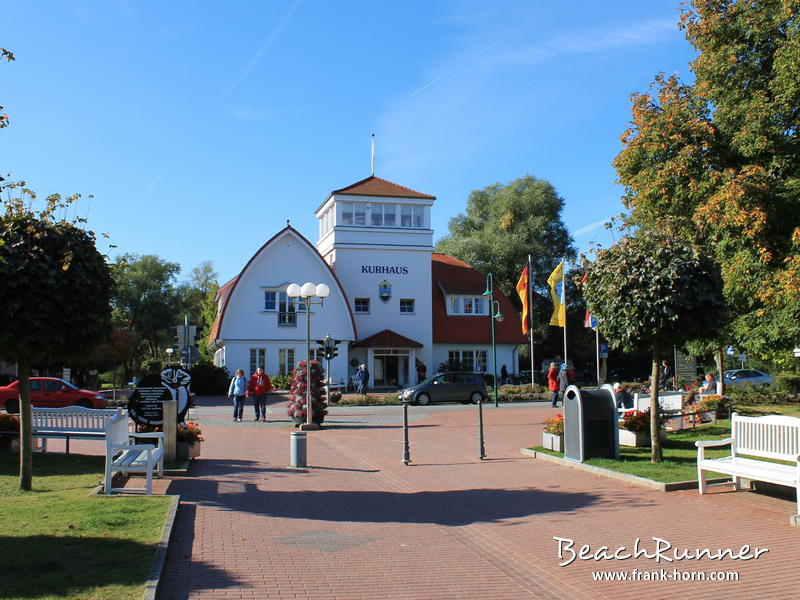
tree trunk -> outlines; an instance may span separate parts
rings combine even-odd
[[[653,348],[651,371],[651,394],[650,405],[651,417],[650,422],[651,444],[652,453],[651,458],[651,463],[660,463],[662,460],[662,450],[660,438],[660,421],[658,395],[659,381],[660,347],[659,343],[655,342]]]
[[[724,376],[723,378],[724,368],[724,359],[725,355],[723,347],[719,347],[716,352],[714,357],[718,372],[719,381],[721,385],[719,387],[720,395],[724,395],[725,391]]]
[[[19,488],[29,492],[32,488],[32,423],[29,376],[30,372],[30,362],[26,359],[18,359],[19,390],[20,396],[19,414],[20,418],[20,459]]]

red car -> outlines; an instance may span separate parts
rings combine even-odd
[[[89,408],[101,409],[106,407],[106,399],[104,395],[98,392],[80,389],[68,382],[58,378],[42,377],[30,377],[30,392],[32,405],[38,407],[49,407],[53,408],[77,405]],[[7,386],[0,386],[0,407],[4,407],[8,413],[17,413],[19,409],[19,381],[16,381]]]

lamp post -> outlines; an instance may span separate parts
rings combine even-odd
[[[289,297],[294,298],[305,307],[307,325],[306,332],[306,422],[300,429],[317,429],[318,425],[313,424],[312,419],[311,384],[310,349],[310,334],[311,306],[315,304],[322,305],[330,292],[329,288],[325,283],[315,284],[307,282],[301,286],[296,283],[288,284],[286,293]],[[314,297],[319,298],[318,303],[312,300]]]
[[[498,400],[497,379],[496,356],[495,321],[501,322],[504,319],[499,307],[499,302],[494,299],[493,290],[493,274],[489,273],[486,280],[486,289],[482,295],[489,296],[489,310],[488,314],[490,321],[491,327],[493,362],[493,391],[495,407],[499,406]]]
[[[171,347],[169,347],[165,349],[165,351],[168,357],[168,363],[172,364],[172,355],[174,351],[175,350]]]

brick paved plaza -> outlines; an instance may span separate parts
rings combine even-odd
[[[202,424],[206,438],[201,457],[192,464],[189,477],[175,479],[161,488],[182,498],[159,595],[159,599],[204,598],[444,599],[607,598],[797,598],[800,581],[797,566],[800,530],[787,524],[795,503],[747,492],[729,493],[727,486],[701,498],[696,491],[663,493],[521,456],[519,448],[539,444],[543,418],[554,411],[542,405],[485,405],[487,461],[477,461],[476,408],[459,406],[411,407],[411,466],[403,466],[400,407],[331,408],[325,430],[308,433],[309,470],[290,470],[290,431],[281,399],[274,398],[270,406],[271,423],[231,423],[226,399],[207,399],[191,415]],[[730,548],[737,556],[744,545],[769,551],[752,560],[684,560],[668,563],[643,558],[622,560],[578,560],[561,567],[556,537],[574,540],[574,549],[589,543],[592,554],[605,545],[612,555],[621,545],[632,551],[636,537],[651,555],[659,536],[681,550]],[[648,581],[652,577],[674,577],[676,568],[686,577],[736,571],[739,581]],[[625,572],[639,581],[593,581],[592,571]]]

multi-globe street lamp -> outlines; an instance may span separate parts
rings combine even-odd
[[[286,292],[288,296],[295,299],[305,308],[306,316],[306,422],[300,429],[316,429],[320,427],[312,422],[311,379],[311,356],[310,343],[311,337],[310,333],[311,311],[311,306],[315,304],[322,305],[325,298],[329,296],[330,290],[325,283],[315,284],[306,281],[302,286],[296,283],[292,283],[287,286]],[[313,298],[319,298],[317,302],[313,301]]]

